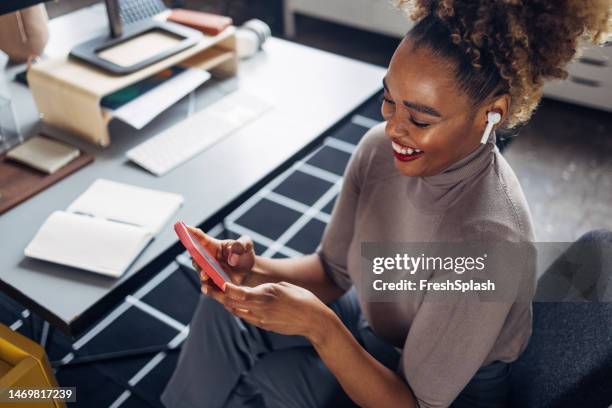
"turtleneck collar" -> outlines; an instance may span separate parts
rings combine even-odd
[[[411,194],[414,199],[416,205],[427,211],[427,207],[432,207],[449,206],[457,199],[465,187],[470,181],[493,163],[494,153],[498,150],[495,143],[496,137],[495,132],[492,132],[486,144],[481,145],[474,151],[450,166],[435,176],[417,177],[412,178],[416,185],[412,184],[410,188],[415,188],[415,194]]]

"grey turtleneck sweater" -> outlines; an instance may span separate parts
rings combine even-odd
[[[395,169],[390,140],[385,135],[383,122],[368,131],[353,154],[346,170],[342,189],[317,252],[321,259],[325,270],[337,285],[345,290],[354,284],[365,317],[376,334],[402,351],[400,370],[422,407],[445,407],[451,404],[479,368],[498,360],[506,362],[514,361],[525,348],[531,333],[531,307],[529,302],[454,302],[423,302],[423,293],[412,296],[405,295],[393,302],[368,302],[363,295],[361,272],[361,242],[426,242],[507,241],[533,242],[534,236],[529,209],[515,174],[495,146],[493,134],[487,143],[440,174],[429,177],[407,177]]]

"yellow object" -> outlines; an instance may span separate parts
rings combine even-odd
[[[0,324],[0,389],[15,388],[42,388],[59,387],[44,350],[40,345],[5,326]],[[16,403],[0,402],[0,407],[39,408],[66,408],[65,403],[51,400],[40,402],[20,402]]]

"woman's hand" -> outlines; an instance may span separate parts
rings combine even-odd
[[[243,283],[253,267],[255,262],[255,255],[252,240],[247,236],[242,236],[237,240],[218,240],[208,235],[198,228],[187,227],[197,238],[202,246],[204,246],[216,259],[230,278],[232,282],[239,285]],[[204,273],[196,262],[192,261],[194,268],[199,272],[202,292],[206,294],[217,288],[210,278]]]
[[[313,342],[319,341],[329,326],[330,317],[335,318],[335,314],[311,292],[301,287],[285,282],[267,283],[252,288],[239,286],[231,284],[227,284],[223,303],[228,311],[248,322],[263,329],[287,335],[303,335]]]

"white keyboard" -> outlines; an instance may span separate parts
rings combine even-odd
[[[160,176],[188,160],[224,137],[238,130],[248,123],[258,118],[269,109],[271,105],[257,97],[243,91],[235,91],[209,106],[135,147],[127,152],[127,157],[135,163],[154,174]]]

